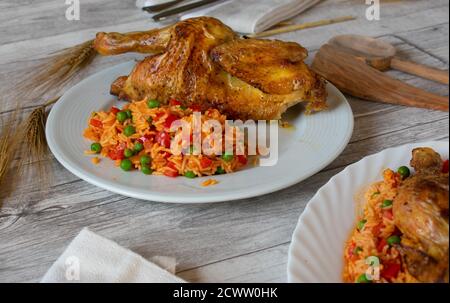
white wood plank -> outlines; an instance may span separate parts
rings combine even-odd
[[[286,243],[260,251],[240,256],[234,258],[188,270],[176,273],[177,275],[188,282],[197,283],[283,283],[287,281],[287,259],[289,243]]]

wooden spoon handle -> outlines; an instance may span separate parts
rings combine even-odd
[[[391,68],[421,77],[427,79],[431,80],[445,84],[449,85],[449,76],[448,71],[433,68],[423,65],[409,61],[404,60],[394,57],[391,61]]]
[[[369,100],[416,107],[445,111],[449,112],[449,102],[448,97],[439,96],[410,85],[395,79],[369,66],[364,62],[342,50],[329,44],[327,44],[321,47],[314,60],[312,67],[314,71],[331,82],[344,92],[357,97]]]

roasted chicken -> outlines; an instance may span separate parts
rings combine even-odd
[[[297,43],[252,39],[242,39],[228,27],[215,18],[202,17],[183,21],[161,29],[123,34],[117,33],[98,33],[93,46],[102,55],[113,55],[129,52],[137,52],[151,55],[138,63],[130,75],[118,78],[112,85],[111,93],[129,101],[147,98],[157,99],[163,103],[175,98],[188,106],[193,103],[204,109],[214,106],[231,117],[243,119],[279,119],[286,109],[300,102],[306,102],[306,112],[320,111],[326,108],[325,81],[309,69],[303,61],[307,55],[307,51]]]
[[[449,241],[449,174],[442,171],[443,162],[439,154],[429,148],[418,148],[413,150],[411,165],[417,173],[403,182],[394,201],[393,210],[395,224],[403,234],[401,244],[399,248],[404,262],[409,272],[417,279],[422,282],[429,282],[448,281],[449,271],[448,267]]]

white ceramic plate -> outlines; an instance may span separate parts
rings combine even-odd
[[[88,182],[105,189],[126,196],[153,201],[181,203],[202,203],[224,201],[252,197],[276,191],[297,183],[321,170],[338,156],[347,144],[353,131],[353,115],[350,107],[344,96],[333,85],[328,85],[330,110],[307,116],[301,114],[301,106],[292,107],[285,116],[295,129],[280,129],[279,138],[279,161],[274,167],[250,167],[232,174],[213,177],[221,183],[210,187],[201,187],[203,178],[191,179],[180,177],[175,179],[162,176],[146,176],[139,172],[123,172],[106,159],[96,166],[91,163],[90,158],[82,154],[91,144],[81,136],[86,127],[90,114],[94,111],[109,109],[113,105],[122,104],[109,94],[110,85],[118,76],[128,74],[136,62],[128,62],[105,70],[84,80],[67,91],[51,110],[47,123],[46,132],[49,147],[59,162],[72,173]]]
[[[396,169],[401,166],[408,165],[411,158],[411,151],[417,147],[430,147],[436,150],[443,158],[448,159],[449,153],[449,142],[426,142],[425,143],[411,144],[385,150],[379,153],[366,157],[360,161],[351,165],[335,176],[317,192],[308,204],[301,216],[293,235],[289,251],[288,264],[288,281],[296,283],[331,283],[342,282],[344,245],[355,223],[358,203],[363,202],[358,198],[369,185],[382,179],[382,171],[387,168]]]

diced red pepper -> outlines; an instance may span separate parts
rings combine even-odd
[[[95,127],[99,128],[103,127],[103,123],[100,120],[96,119],[91,119],[90,122],[91,125]]]
[[[356,246],[356,243],[352,242],[348,247],[348,254],[351,259],[353,257]]]
[[[377,246],[377,250],[378,252],[382,252],[384,247],[389,244],[387,242],[384,238],[381,238],[378,243]]]
[[[175,99],[171,99],[169,102],[169,105],[172,106],[177,106],[182,104],[181,102]]]
[[[113,149],[108,152],[108,157],[113,160],[123,160],[125,158],[124,153],[124,148],[122,147],[118,147],[115,149]]]
[[[178,171],[175,164],[172,162],[168,161],[168,162],[166,166],[173,170]]]
[[[381,231],[381,229],[385,226],[381,223],[377,225],[372,228],[372,232],[374,235],[374,236],[378,237]]]
[[[120,109],[116,107],[113,106],[111,109],[111,114],[112,112],[115,116],[119,111],[120,113]]]
[[[383,264],[383,269],[381,272],[381,276],[386,279],[388,280],[392,280],[392,279],[397,277],[399,272],[401,268],[401,265],[397,263],[385,263],[387,264]]]
[[[240,164],[245,165],[247,165],[248,161],[247,157],[243,155],[238,155],[237,157]]]
[[[173,122],[179,119],[179,117],[175,115],[171,114],[169,114],[164,123],[164,127],[167,129],[171,129],[170,128]]]
[[[168,177],[174,178],[179,176],[178,172],[177,171],[169,170],[165,170],[164,175]]]
[[[392,209],[388,209],[388,210],[383,211],[383,216],[388,219],[391,220],[393,220],[393,214]]]
[[[164,147],[169,148],[170,148],[171,139],[169,134],[166,132],[162,131],[157,134],[155,139],[157,143]]]
[[[168,162],[167,167],[169,168],[165,170],[164,175],[170,177],[174,178],[179,176],[178,171],[174,164],[172,162]]]
[[[447,161],[444,161],[442,169],[442,173],[449,173],[449,160],[445,160]]]
[[[200,160],[201,169],[202,168],[204,169],[210,167],[210,165],[214,162],[208,158],[204,157]]]

